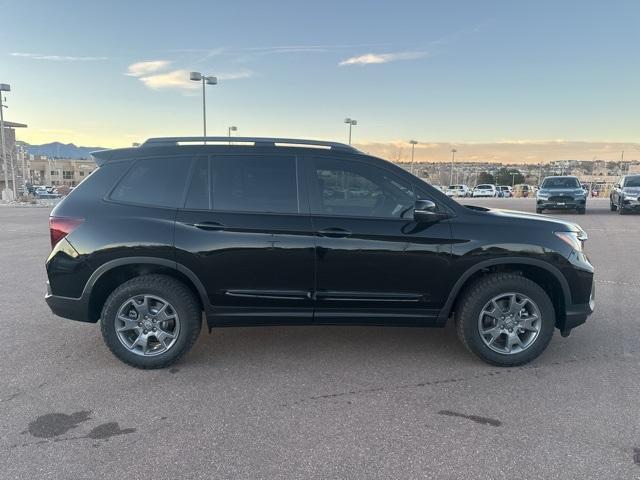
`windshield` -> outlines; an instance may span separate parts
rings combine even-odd
[[[547,189],[564,188],[580,188],[580,184],[576,178],[566,177],[550,177],[545,179],[541,187]]]
[[[640,176],[636,176],[632,177],[627,177],[624,182],[624,187],[640,187]]]

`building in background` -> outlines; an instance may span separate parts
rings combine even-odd
[[[72,187],[77,185],[97,167],[93,160],[66,159],[59,159],[36,155],[38,156],[31,155],[28,162],[29,166],[29,183],[33,185],[62,186]]]
[[[23,172],[19,161],[18,160],[18,153],[16,147],[16,128],[26,128],[28,125],[19,123],[7,121],[3,121],[4,129],[5,150],[7,157],[7,175],[9,182],[9,188],[13,190],[13,182],[16,181],[16,189],[23,183],[21,172]],[[2,153],[0,151],[0,191],[4,190],[7,187],[4,183],[4,159],[1,158]]]

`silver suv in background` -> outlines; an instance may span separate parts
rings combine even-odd
[[[626,213],[629,211],[640,211],[640,175],[626,175],[621,178],[620,182],[615,185],[610,195],[610,207],[611,211],[618,211],[621,215]]]

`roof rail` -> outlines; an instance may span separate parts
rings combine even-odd
[[[314,147],[355,152],[359,151],[355,148],[346,144],[335,142],[301,139],[279,138],[251,137],[227,137],[229,136],[208,137],[196,136],[198,137],[165,137],[151,138],[145,141],[140,147],[143,148],[161,146],[176,146],[181,144],[196,143],[229,144],[252,144],[257,147],[260,146],[285,146]]]

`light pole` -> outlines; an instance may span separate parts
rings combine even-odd
[[[348,140],[349,145],[351,145],[352,131],[352,126],[357,125],[357,120],[349,118],[345,118],[344,123],[348,124],[349,126],[349,142]]]
[[[414,140],[409,140],[409,144],[410,143],[412,147],[411,154],[411,170],[410,170],[413,175],[414,172],[414,157],[415,145],[419,143],[418,142]]]
[[[231,144],[231,133],[232,131],[235,132],[238,130],[237,126],[229,126],[228,128],[228,132],[229,144]]]
[[[202,95],[203,117],[203,123],[204,143],[206,144],[206,102],[205,85],[218,85],[217,77],[211,76],[207,76],[199,72],[190,72],[190,80],[195,81],[202,82]]]
[[[3,110],[4,107],[2,103],[2,92],[6,92],[10,91],[10,85],[6,84],[0,84],[0,135],[1,151],[3,159],[4,179],[4,185],[3,196],[6,200],[10,200],[11,194],[10,196],[8,185],[8,166],[6,152],[4,129]]]
[[[451,185],[453,185],[453,174],[454,170],[455,154],[457,151],[455,148],[451,150],[452,156],[451,165],[450,184]]]

